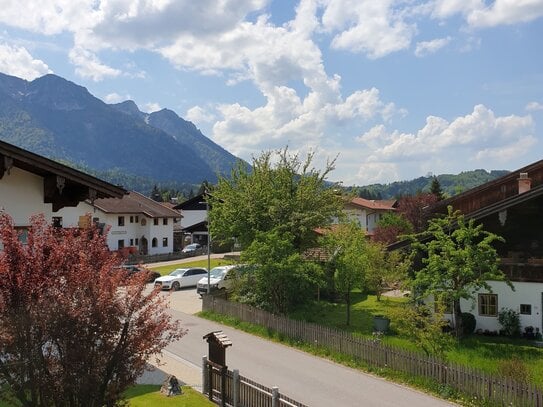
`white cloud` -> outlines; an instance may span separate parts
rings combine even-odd
[[[158,111],[162,109],[160,105],[158,103],[154,102],[149,102],[144,105],[142,110],[147,113],[150,113]]]
[[[446,46],[451,41],[451,37],[447,37],[445,38],[440,38],[429,41],[418,42],[416,46],[415,53],[416,57],[422,57],[436,52],[440,49]]]
[[[69,52],[69,57],[71,61],[76,67],[76,73],[83,78],[88,78],[94,81],[100,81],[107,77],[117,77],[122,73],[120,70],[112,68],[100,62],[97,56],[91,52],[83,48],[75,47]]]
[[[0,71],[6,74],[16,76],[28,80],[32,80],[36,78],[52,72],[49,68],[46,63],[38,59],[34,59],[30,53],[23,47],[17,46],[13,46],[6,44],[0,44]]]
[[[129,94],[124,95],[124,96],[114,92],[109,94],[104,97],[104,101],[109,104],[118,103],[128,100],[132,100]]]
[[[536,101],[535,101],[528,103],[525,108],[528,111],[542,111],[543,109],[543,104]]]
[[[420,174],[430,171],[437,173],[448,171],[460,171],[466,168],[469,163],[479,166],[501,168],[533,149],[538,140],[534,137],[534,123],[531,116],[511,116],[496,117],[492,111],[483,105],[476,105],[472,113],[455,119],[451,122],[439,117],[429,116],[424,127],[414,133],[404,133],[397,131],[388,132],[384,125],[375,126],[357,138],[358,142],[372,152],[361,165],[359,175],[367,171],[375,173],[381,164],[388,174],[394,175],[394,167],[399,171],[400,166],[404,168],[408,166],[418,167]]]
[[[417,31],[416,25],[405,21],[404,10],[399,10],[393,0],[328,0],[322,18],[323,28],[330,32],[338,32],[332,40],[332,48],[343,49],[355,52],[365,53],[371,58],[379,58],[394,52],[408,48],[414,35]]]
[[[190,121],[194,123],[210,123],[217,119],[216,118],[215,115],[200,106],[197,105],[189,109],[188,109],[185,115],[185,119]]]

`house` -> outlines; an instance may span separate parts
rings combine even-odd
[[[396,211],[397,201],[395,200],[372,200],[356,197],[345,202],[344,210],[349,220],[356,220],[365,231],[367,235],[371,236],[378,222],[385,213]]]
[[[182,215],[181,224],[182,233],[190,237],[190,242],[198,243],[206,247],[208,240],[207,215],[209,207],[206,202],[204,194],[200,194],[182,203],[175,206],[174,209],[180,211]]]
[[[0,209],[12,217],[15,226],[24,230],[29,224],[29,219],[32,215],[44,214],[45,218],[54,224],[58,224],[58,211],[67,207],[75,207],[81,202],[87,200],[92,202],[98,199],[111,198],[119,199],[127,192],[123,189],[54,161],[2,141],[0,141]]]
[[[179,221],[181,215],[176,211],[137,192],[131,191],[120,199],[97,199],[92,202],[88,201],[80,203],[76,208],[65,208],[58,213],[62,218],[62,223],[65,227],[76,226],[84,219],[90,215],[90,219],[99,225],[108,228],[107,243],[111,250],[122,250],[147,255],[170,253],[174,251],[174,241],[173,236],[174,224]]]
[[[501,328],[496,317],[502,308],[511,309],[519,313],[522,327],[533,326],[543,333],[543,160],[515,171],[507,175],[435,204],[429,210],[433,216],[446,213],[449,205],[463,213],[467,219],[474,219],[483,225],[485,230],[502,236],[506,241],[496,247],[501,260],[501,268],[513,284],[514,292],[505,282],[493,281],[489,282],[492,292],[481,291],[476,293],[474,302],[462,300],[461,305],[463,312],[470,312],[476,316],[477,329],[497,331]]]

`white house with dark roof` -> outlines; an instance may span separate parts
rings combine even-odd
[[[390,212],[395,212],[397,201],[395,200],[371,200],[357,197],[351,199],[344,204],[344,211],[349,219],[357,221],[362,229],[365,230],[368,235],[372,234],[378,222],[385,213]]]
[[[170,253],[174,251],[173,235],[174,223],[178,222],[181,216],[178,212],[137,192],[131,191],[121,199],[96,199],[93,203],[83,202],[75,208],[67,208],[61,211],[62,222],[65,227],[76,226],[81,222],[81,217],[89,217],[94,222],[108,229],[107,243],[111,250],[122,250],[142,254],[159,254]]]
[[[29,219],[32,215],[43,214],[48,221],[55,223],[58,219],[58,211],[68,207],[74,207],[84,200],[92,201],[105,198],[121,198],[127,192],[123,189],[64,165],[5,142],[0,141],[0,209],[12,217],[15,226],[24,230],[29,224]]]

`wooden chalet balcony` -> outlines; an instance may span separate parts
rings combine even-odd
[[[522,282],[536,282],[543,283],[543,258],[535,258],[521,259],[510,257],[505,258],[501,258],[500,268],[511,281]]]

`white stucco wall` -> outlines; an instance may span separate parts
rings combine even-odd
[[[510,287],[504,282],[499,282],[493,281],[489,283],[492,288],[492,294],[497,294],[497,307],[498,313],[502,308],[511,309],[520,313],[520,304],[531,304],[531,315],[520,315],[521,331],[527,326],[539,327],[540,332],[543,332],[543,283],[514,282],[515,291],[512,291]],[[480,316],[477,303],[478,295],[476,294],[473,301],[461,300],[461,306],[462,312],[470,312],[475,316],[477,324],[476,329],[495,331],[499,331],[501,327],[496,317]],[[487,291],[480,291],[480,293],[487,293]],[[450,315],[446,316],[451,319]]]
[[[205,210],[182,210],[181,227],[186,228],[198,223],[205,221],[207,218],[207,214]]]
[[[13,219],[15,226],[29,226],[29,216],[43,213],[47,221],[51,222],[52,212],[52,204],[48,204],[44,203],[44,193],[43,178],[13,166],[9,174],[6,172],[0,182],[0,208],[3,208]]]
[[[353,220],[357,221],[362,229],[367,231],[367,221],[366,210],[364,209],[349,209],[345,211],[348,219],[352,221]]]

